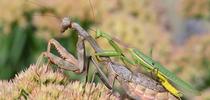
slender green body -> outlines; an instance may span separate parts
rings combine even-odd
[[[137,49],[133,48],[131,50],[130,48],[133,57],[135,57],[134,60],[135,58],[138,62],[139,63],[144,66],[152,70],[153,68],[154,70],[154,68],[158,70],[158,72],[168,79],[173,82],[180,87],[185,88],[187,90],[194,92],[197,90],[192,86],[186,82],[179,78],[173,73],[167,69],[162,65],[158,62],[155,61],[151,58],[147,56]]]
[[[181,96],[180,92],[177,90],[169,83],[168,82],[167,79],[170,80],[180,87],[184,88],[185,89],[193,92],[198,93],[195,88],[181,79],[179,78],[173,73],[167,69],[162,65],[158,62],[155,61],[151,58],[142,53],[140,50],[133,48],[129,49],[131,56],[132,54],[133,60],[131,60],[128,58],[123,54],[123,50],[116,44],[108,34],[101,32],[97,30],[96,36],[98,37],[96,38],[102,37],[108,40],[109,44],[114,48],[114,51],[104,52],[98,53],[95,55],[101,56],[120,56],[121,60],[125,63],[126,62],[135,65],[135,64],[139,64],[143,66],[148,72],[150,72],[156,69],[157,71],[158,69],[157,76],[157,77],[161,78],[163,81],[167,81],[166,83],[163,83],[164,86],[169,89],[173,89],[168,91],[170,91],[175,95],[179,97]],[[111,55],[111,54],[115,54],[116,55]],[[110,52],[110,55],[109,54]],[[117,55],[118,54],[120,55]]]

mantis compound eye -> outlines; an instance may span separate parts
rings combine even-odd
[[[61,28],[61,33],[64,33],[67,29],[71,27],[71,21],[69,17],[65,17],[62,19]]]

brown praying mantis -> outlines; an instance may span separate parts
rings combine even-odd
[[[154,80],[140,73],[137,74],[133,73],[127,69],[124,65],[121,65],[112,61],[109,57],[98,57],[98,59],[95,55],[88,57],[86,56],[85,43],[83,42],[87,41],[89,43],[96,53],[99,53],[103,51],[94,39],[78,24],[72,21],[69,18],[65,17],[67,18],[63,18],[61,26],[61,32],[65,32],[68,28],[76,30],[79,38],[77,44],[77,59],[69,53],[68,52],[64,47],[60,45],[60,43],[53,39],[51,39],[48,43],[48,45],[47,52],[42,53],[53,63],[59,66],[59,68],[71,71],[78,73],[82,73],[84,72],[88,73],[89,64],[91,61],[97,70],[96,74],[97,74],[102,81],[106,86],[107,88],[112,89],[113,89],[113,84],[115,79],[117,79],[125,90],[128,95],[135,99],[178,99],[169,93],[164,87]],[[101,69],[99,65],[105,65],[108,70],[109,77],[107,77]],[[60,55],[60,57],[55,55],[50,52],[51,48],[52,44],[53,45]]]

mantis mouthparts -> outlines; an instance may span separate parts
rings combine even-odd
[[[63,33],[69,28],[71,27],[71,21],[69,17],[65,17],[62,19],[61,28],[60,32]]]

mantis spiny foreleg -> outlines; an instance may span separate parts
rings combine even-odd
[[[57,50],[59,54],[61,59],[65,60],[67,62],[71,63],[76,66],[79,66],[78,60],[76,60],[76,58],[70,54],[68,52],[61,44],[54,39],[50,39],[52,40],[49,40],[47,49],[47,53],[45,54],[47,57],[51,55],[47,55],[51,53],[50,50],[51,52],[51,46],[54,46],[56,50]],[[54,59],[51,59],[49,60],[56,64],[57,62],[59,62]]]
[[[74,58],[70,53],[68,53],[66,49],[60,45],[60,43],[53,39],[50,40],[48,44],[48,51],[43,53],[43,55],[49,59],[50,61],[51,62],[59,67],[59,68],[74,72],[81,73],[85,72],[86,73],[86,77],[85,81],[84,88],[86,87],[88,73],[89,65],[88,66],[89,62],[88,60],[92,60],[89,58],[87,60],[84,58],[87,58],[85,54],[85,48],[84,42],[82,38],[79,38],[78,40],[77,47],[77,51],[78,59]],[[105,76],[102,71],[97,71],[99,76],[102,75],[101,78],[104,83],[107,87],[112,87],[108,84],[110,83],[106,83],[107,81],[104,76]],[[50,52],[51,47],[52,43],[60,55],[62,57],[59,57],[55,55]],[[84,89],[83,93],[85,93],[86,90]],[[88,61],[88,62],[86,64],[86,61]],[[87,67],[85,67],[86,65],[87,65]],[[96,67],[98,67],[97,65]],[[98,69],[100,69],[99,67]],[[91,86],[92,88],[92,85]]]
[[[86,58],[85,50],[84,39],[80,37],[79,37],[77,45],[77,51],[78,59],[77,59],[69,53],[67,51],[60,43],[53,39],[50,40],[48,44],[48,51],[43,53],[44,55],[44,56],[48,57],[48,58],[52,63],[57,65],[62,69],[63,69],[79,73],[81,73],[86,72],[84,73],[88,74],[89,64],[90,61],[95,62],[94,59],[87,57]],[[94,64],[97,70],[97,71],[102,78],[101,78],[105,85],[109,88],[112,86],[108,83],[108,80],[102,70],[95,64]],[[52,45],[53,45],[61,56],[62,57],[59,57],[55,55],[50,52],[51,46]],[[87,81],[87,75],[86,77],[86,83]],[[87,58],[89,59],[86,59]]]

